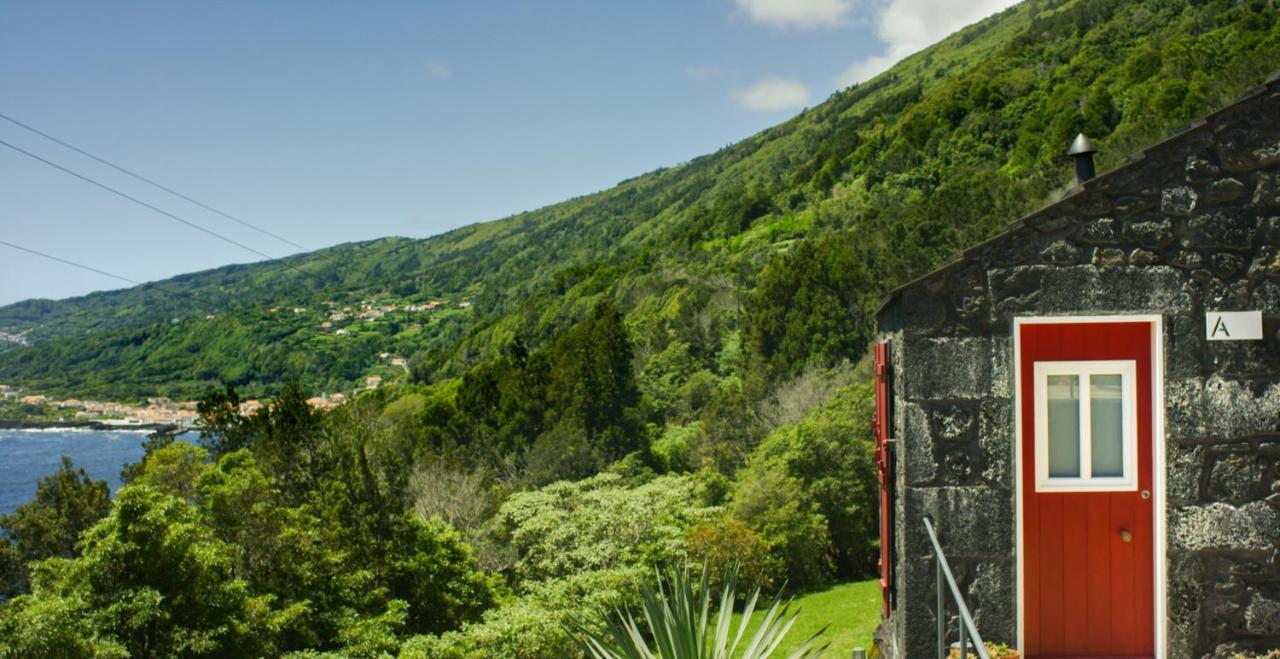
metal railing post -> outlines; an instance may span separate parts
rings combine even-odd
[[[939,659],[946,659],[944,654],[949,648],[945,648],[945,603],[943,593],[944,579],[958,610],[960,659],[968,659],[967,650],[971,638],[979,659],[989,659],[983,642],[977,630],[962,594],[952,574],[930,519],[926,516],[923,521],[933,547],[937,570],[938,652]]]
[[[937,648],[937,659],[946,659],[946,618],[944,594],[944,578],[942,570],[941,561],[935,557],[936,588]]]

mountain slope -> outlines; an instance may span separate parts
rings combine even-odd
[[[33,345],[0,351],[0,381],[37,390],[122,397],[161,393],[188,396],[219,380],[234,382],[251,391],[273,391],[283,380],[298,379],[317,391],[351,388],[364,374],[404,375],[379,355],[389,352],[409,357],[419,377],[453,376],[519,338],[538,346],[565,329],[601,299],[615,300],[626,312],[641,368],[678,346],[709,368],[732,373],[738,351],[770,351],[749,325],[758,278],[766,265],[810,236],[838,236],[856,255],[840,284],[855,290],[833,303],[852,335],[865,330],[869,309],[886,289],[928,269],[1059,191],[1071,180],[1062,152],[1076,131],[1085,131],[1100,144],[1102,169],[1264,79],[1280,59],[1280,12],[1274,3],[1083,0],[1031,0],[948,37],[869,82],[835,94],[823,104],[714,154],[624,181],[611,189],[494,222],[473,225],[425,240],[397,238],[344,245],[274,263],[233,266],[175,278],[152,288],[137,288],[56,302],[31,301],[0,308],[0,332],[26,332]],[[322,327],[330,311],[376,299],[399,304],[443,300],[450,311],[394,314],[358,325]]]

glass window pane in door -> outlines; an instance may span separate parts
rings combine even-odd
[[[1080,396],[1078,375],[1047,375],[1047,382],[1047,433],[1049,477],[1080,477],[1080,439],[1079,414]]]
[[[1091,438],[1091,459],[1092,477],[1119,477],[1124,475],[1123,452],[1123,401],[1122,376],[1118,374],[1094,374],[1089,377],[1091,416],[1090,422]]]

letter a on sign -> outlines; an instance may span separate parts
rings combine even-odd
[[[1230,335],[1229,328],[1225,320],[1219,315],[1214,322],[1214,326],[1210,333],[1210,338],[1221,339],[1229,339]]]
[[[1206,339],[1211,340],[1262,340],[1262,315],[1260,311],[1233,312],[1211,312],[1206,312]]]

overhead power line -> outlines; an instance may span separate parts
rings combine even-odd
[[[7,246],[11,248],[78,268],[84,270],[132,284],[141,286],[145,284],[126,277],[105,271],[79,263],[2,240],[0,240],[0,244]]]
[[[109,192],[133,202],[176,221],[198,230],[218,239],[268,259],[277,260],[272,256],[235,240],[221,235],[198,224],[185,219],[81,174],[0,139],[0,144],[29,157]]]
[[[323,282],[320,278],[313,274],[305,271],[257,249],[213,231],[203,226],[157,207],[112,187],[95,180],[0,139],[0,144],[22,154],[90,184],[151,210],[177,222],[181,223],[227,243],[238,247],[307,276]]]
[[[179,295],[195,301],[201,304],[209,304],[184,291],[172,290],[155,283],[140,282],[126,277],[67,259],[16,244],[0,239],[0,244],[11,248],[83,270],[146,288],[152,288],[171,295]],[[209,309],[216,309],[212,305]],[[221,307],[216,310],[222,311]]]
[[[0,112],[0,118],[109,167],[211,212],[303,251],[314,251],[306,247],[270,231],[234,216],[173,189],[124,167],[114,163],[11,117]]]

